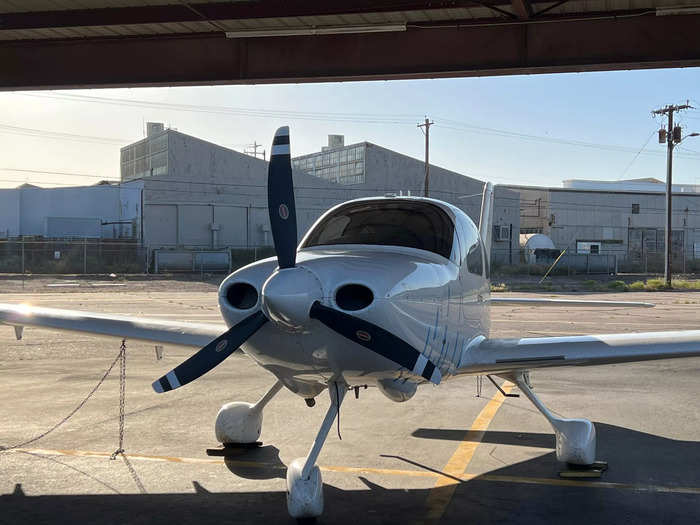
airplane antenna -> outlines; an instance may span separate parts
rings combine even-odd
[[[337,415],[337,433],[340,441],[342,438],[340,431],[340,410],[341,404],[339,395],[338,384],[336,381],[334,384],[336,392],[336,398],[338,410]]]

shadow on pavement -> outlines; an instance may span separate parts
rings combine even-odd
[[[556,478],[560,467],[551,451],[535,458],[491,471],[487,474],[459,484],[446,509],[441,523],[515,524],[565,523],[571,524],[695,524],[700,513],[700,495],[648,490],[643,486],[694,487],[700,484],[700,443],[674,440],[597,422],[599,458],[610,462],[610,469],[600,481],[629,484],[624,488],[578,486],[574,483],[563,485],[529,484],[511,478]],[[214,493],[207,491],[206,484],[193,479],[193,492],[173,494],[132,494],[31,496],[31,483],[17,483],[13,493],[0,496],[1,523],[103,523],[107,524],[238,523],[294,523],[287,515],[284,491]],[[325,514],[317,523],[364,524],[417,523],[425,516],[429,489],[404,489],[401,476],[388,479],[368,473],[358,477],[367,489],[343,490],[330,485],[324,486]],[[524,445],[543,448],[553,444],[553,437],[546,434],[486,432],[483,442],[507,445]],[[264,462],[263,474],[245,476],[252,480],[285,476],[277,449],[268,446],[236,459]],[[427,447],[430,439],[455,439],[463,430],[418,429],[413,435],[425,438]],[[397,459],[396,468],[405,469],[408,462],[417,470],[425,468],[418,460],[386,454]]]

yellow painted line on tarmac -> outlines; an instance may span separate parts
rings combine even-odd
[[[412,477],[423,477],[434,478],[440,476],[440,474],[430,471],[406,470],[358,467],[330,466],[319,466],[320,470],[328,472],[333,472],[359,474],[369,474],[388,475]]]
[[[91,457],[107,458],[111,457],[112,453],[94,451],[78,450],[56,449],[21,448],[7,450],[7,452],[21,452],[33,454],[40,454],[54,456]],[[224,460],[220,458],[192,458],[168,456],[160,456],[128,453],[130,454],[124,454],[130,459],[144,461],[169,462],[178,463],[201,464],[223,464]],[[250,466],[259,466],[262,464],[255,462],[243,462],[250,463]]]
[[[433,478],[440,475],[430,471],[405,470],[364,467],[330,466],[320,466],[321,471],[357,474],[371,474],[416,477],[426,477]],[[149,461],[192,464],[224,464],[225,460],[221,458],[194,458],[137,454],[125,454],[129,459],[139,461]],[[8,450],[7,452],[20,452],[56,456],[109,458],[112,453],[80,450],[23,448]],[[233,467],[267,469],[285,469],[285,465],[252,461],[245,461],[234,459],[228,459],[228,464]]]
[[[464,472],[451,478],[446,477],[447,472],[443,473],[432,471],[408,470],[365,467],[331,466],[320,466],[321,471],[354,474],[370,474],[394,476],[448,479],[454,488],[459,482],[481,481],[546,486],[630,490],[641,492],[687,494],[700,495],[700,487],[671,486],[651,484],[611,482],[529,477],[471,473]],[[53,456],[64,456],[94,458],[109,458],[112,453],[104,452],[77,450],[26,448],[5,450],[5,453],[26,453]],[[224,465],[224,458],[197,458],[136,454],[125,454],[131,460],[165,462],[185,464],[209,464]],[[235,467],[285,470],[285,465],[252,461],[229,459],[228,464]]]
[[[495,394],[478,415],[453,455],[448,461],[430,492],[426,501],[427,511],[423,523],[435,523],[439,522],[451,500],[458,485],[461,481],[474,454],[492,420],[506,398],[499,391]],[[501,387],[507,395],[515,385],[506,380]]]

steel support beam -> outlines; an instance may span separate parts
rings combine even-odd
[[[511,2],[513,10],[517,16],[521,19],[529,19],[533,14],[533,9],[531,4],[529,0],[512,0]]]
[[[394,12],[461,8],[485,5],[508,5],[510,0],[439,0],[435,1],[417,0],[385,0],[378,2],[371,0],[338,1],[306,0],[265,0],[261,1],[193,3],[188,5],[184,1],[179,4],[123,7],[0,13],[0,30],[122,25],[187,22],[245,19],[274,18]]]
[[[10,42],[0,42],[0,90],[153,85],[231,84],[467,76],[691,66],[700,65],[700,15],[666,16],[641,15],[634,17],[536,23],[539,19],[474,27],[473,22],[436,28],[410,26],[407,32],[229,39],[218,33],[192,35]]]

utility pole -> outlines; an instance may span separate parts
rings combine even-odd
[[[266,159],[266,152],[264,148],[260,154],[258,152],[258,148],[263,146],[255,141],[253,144],[245,148],[244,153],[253,157],[258,158],[259,154],[265,161]]]
[[[664,271],[664,275],[666,286],[670,288],[672,280],[672,168],[673,150],[676,144],[680,143],[682,139],[680,126],[674,127],[673,120],[673,116],[674,112],[687,109],[693,109],[687,103],[683,105],[669,105],[663,108],[653,111],[651,115],[667,115],[668,121],[668,126],[666,132],[662,128],[659,132],[659,141],[661,144],[665,138],[667,145],[667,169],[666,194],[665,252]]]
[[[425,137],[425,167],[424,190],[424,196],[429,198],[429,132],[429,127],[435,123],[431,121],[426,117],[423,124],[418,124],[417,127],[422,128],[426,128],[423,130]]]

